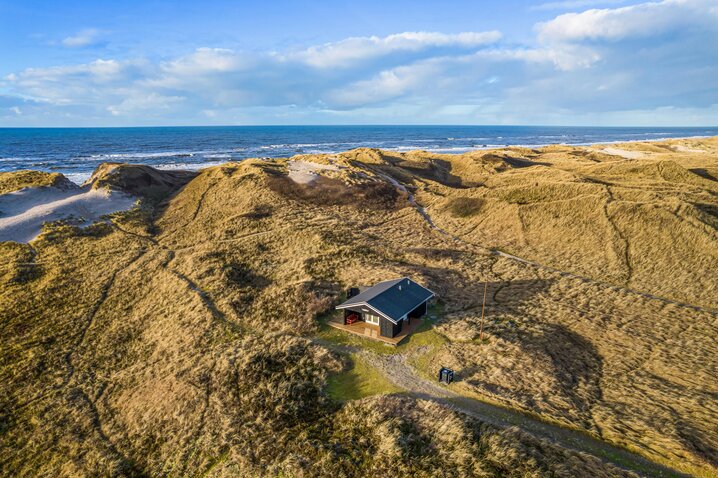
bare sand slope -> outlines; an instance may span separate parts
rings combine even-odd
[[[308,184],[316,180],[319,176],[316,172],[321,170],[336,171],[340,168],[334,165],[319,164],[312,162],[297,160],[288,161],[288,175],[293,181],[299,184]]]
[[[95,221],[104,215],[114,212],[131,208],[137,199],[121,192],[98,189],[92,189],[88,186],[81,188],[59,188],[53,187],[27,188],[0,196],[0,241],[29,242],[39,235],[44,223],[66,219],[76,219],[81,225]]]
[[[618,156],[627,159],[640,159],[645,158],[645,153],[638,151],[629,151],[624,149],[612,147],[606,147],[598,151],[611,155]]]

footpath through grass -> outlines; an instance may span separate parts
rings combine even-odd
[[[331,327],[326,324],[336,312],[332,311],[319,318],[320,330],[317,335],[319,339],[334,344],[351,348],[364,350],[370,353],[385,355],[405,353],[418,347],[427,347],[432,351],[438,348],[446,342],[445,338],[433,329],[433,323],[440,311],[440,307],[435,305],[430,310],[428,315],[423,320],[422,324],[398,346],[394,346],[352,334]],[[348,369],[329,377],[327,388],[327,393],[336,400],[341,401],[355,400],[369,396],[402,392],[401,388],[395,385],[357,353],[351,353],[347,355],[351,365]]]

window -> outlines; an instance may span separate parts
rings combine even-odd
[[[376,325],[379,325],[379,317],[376,315],[369,314],[365,314],[365,321],[368,323]]]

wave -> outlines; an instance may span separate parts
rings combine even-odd
[[[340,149],[337,150],[335,149],[329,150],[315,149],[305,150],[305,154],[334,154],[336,153],[344,151]]]
[[[78,185],[81,185],[91,177],[92,173],[91,171],[87,172],[67,173],[63,173],[63,175],[72,182]]]
[[[483,141],[493,139],[490,137],[450,137],[445,139],[447,141]]]
[[[98,161],[125,159],[150,159],[168,157],[191,157],[197,154],[201,154],[201,152],[185,151],[164,151],[160,152],[154,152],[146,153],[138,152],[94,154],[87,156],[80,156],[76,159],[88,159]]]
[[[224,157],[229,158],[235,153],[246,151],[246,148],[233,148],[235,149],[203,150],[192,150],[145,152],[131,152],[94,154],[86,156],[78,156],[72,159],[79,160],[88,160],[98,161],[117,160],[140,159],[182,158],[192,158],[196,157],[203,158]]]
[[[166,163],[153,165],[154,168],[162,170],[189,170],[194,171],[210,167],[221,165],[227,163],[227,161],[212,161],[208,162],[186,163]]]
[[[404,152],[418,150],[430,152],[443,153],[453,153],[458,154],[462,152],[466,152],[471,151],[477,148],[471,146],[459,147],[440,147],[442,146],[427,147],[420,145],[408,145],[402,146],[384,148],[391,151]]]

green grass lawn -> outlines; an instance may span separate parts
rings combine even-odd
[[[358,356],[353,353],[350,357],[352,364],[350,368],[329,378],[327,386],[327,393],[336,400],[341,401],[345,401],[363,398],[369,396],[401,392],[402,390],[391,383],[373,367],[368,364]]]

